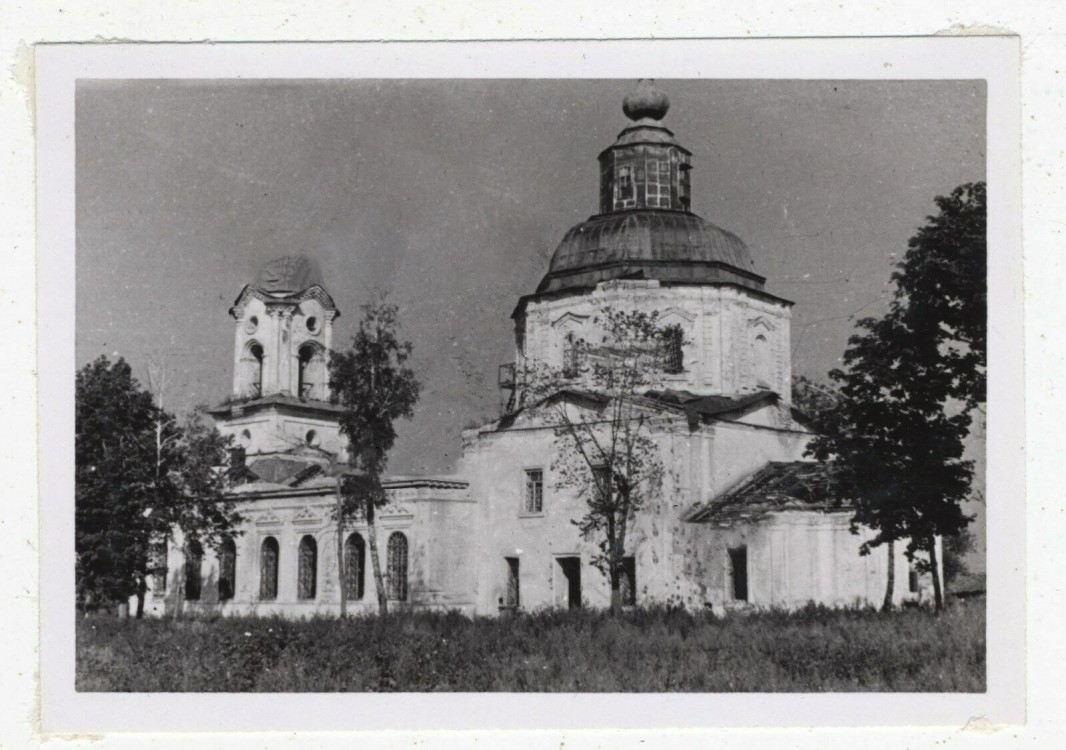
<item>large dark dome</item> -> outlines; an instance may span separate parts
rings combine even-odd
[[[750,251],[739,237],[689,212],[654,210],[632,210],[597,215],[569,230],[554,253],[549,270],[537,288],[537,294],[573,289],[594,287],[598,282],[623,278],[648,278],[673,283],[734,283],[762,291],[765,279],[755,273]]]

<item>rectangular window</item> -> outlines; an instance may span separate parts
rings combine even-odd
[[[616,182],[615,209],[630,208],[636,206],[636,192],[632,169],[630,166],[618,166],[616,174]]]
[[[538,514],[543,512],[543,471],[540,469],[525,470],[526,480],[525,493],[523,507],[523,512],[529,514]]]
[[[513,557],[506,557],[505,560],[507,568],[507,586],[505,602],[505,606],[510,608],[517,609],[520,605],[520,588],[519,565],[519,558]]]
[[[731,574],[733,599],[737,601],[748,601],[748,559],[746,546],[729,549],[730,570]]]

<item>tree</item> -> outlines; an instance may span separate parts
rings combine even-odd
[[[586,500],[586,513],[573,521],[584,538],[595,539],[599,551],[591,561],[610,580],[612,612],[615,616],[622,611],[626,539],[634,520],[661,487],[664,467],[649,426],[657,411],[652,403],[641,396],[654,387],[663,371],[680,372],[681,358],[675,354],[681,343],[677,329],[658,325],[658,312],[622,311],[605,306],[593,321],[603,334],[598,345],[574,340],[561,369],[540,362],[526,364],[524,401],[536,405],[554,431],[558,442],[552,466],[558,486],[577,491]]]
[[[985,370],[984,184],[978,183],[958,187],[949,198],[936,198],[940,212],[910,240],[908,251],[893,277],[897,287],[888,313],[881,319],[866,318],[856,324],[862,332],[851,337],[844,358],[845,369],[830,372],[840,396],[837,406],[821,416],[820,433],[811,443],[810,452],[817,458],[833,462],[836,489],[848,495],[855,504],[852,528],[868,527],[876,533],[860,547],[864,555],[876,546],[906,539],[906,556],[932,575],[937,611],[944,605],[935,539],[960,533],[972,519],[964,514],[960,505],[968,495],[973,472],[972,463],[961,458],[973,407],[983,402]]]
[[[241,519],[226,494],[225,464],[230,441],[204,422],[200,408],[179,425],[174,417],[154,404],[152,394],[142,390],[123,358],[113,363],[102,356],[76,375],[76,500],[75,523],[79,602],[85,610],[115,604],[137,595],[137,617],[142,615],[148,576],[157,570],[152,547],[169,542],[176,527],[186,538],[217,547],[224,534],[232,532]]]
[[[154,489],[155,476],[152,434],[157,416],[151,395],[141,390],[128,364],[122,358],[113,364],[105,357],[101,357],[77,372],[75,412],[75,535],[77,599],[84,611],[124,602],[136,592],[140,573],[147,570],[151,524],[145,514]]]
[[[412,417],[421,387],[416,375],[407,365],[413,348],[411,343],[399,339],[398,308],[382,299],[362,306],[363,318],[348,350],[333,353],[329,364],[331,399],[345,408],[340,418],[340,430],[347,439],[348,470],[338,480],[337,504],[334,513],[337,529],[338,567],[341,595],[341,617],[345,616],[347,600],[345,587],[343,534],[346,521],[357,515],[365,516],[368,526],[368,538],[380,612],[387,612],[387,595],[381,570],[375,523],[375,511],[389,502],[380,482],[396,437],[394,420]]]

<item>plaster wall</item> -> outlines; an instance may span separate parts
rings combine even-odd
[[[791,398],[790,305],[742,288],[730,286],[661,286],[659,281],[627,280],[600,283],[593,291],[552,299],[530,299],[522,319],[518,320],[518,365],[520,370],[525,360],[541,361],[560,368],[563,364],[564,341],[568,334],[593,345],[603,339],[597,316],[606,307],[658,314],[662,326],[680,325],[684,335],[684,373],[657,376],[663,386],[708,394],[739,394],[766,388],[779,394],[786,403]],[[767,341],[764,358],[757,356],[756,339],[762,337]]]

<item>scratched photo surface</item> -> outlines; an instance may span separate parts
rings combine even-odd
[[[732,692],[893,691],[978,692],[985,690],[984,413],[976,409],[962,457],[973,462],[965,540],[938,540],[942,581],[905,553],[906,541],[859,550],[870,531],[852,528],[853,508],[836,490],[830,464],[806,451],[815,430],[793,394],[796,381],[829,391],[860,320],[889,314],[909,240],[939,212],[936,198],[986,179],[986,90],[982,81],[412,80],[80,80],[76,92],[76,354],[79,373],[113,374],[120,359],[152,402],[173,417],[175,445],[219,430],[212,476],[222,519],[206,520],[185,484],[170,499],[131,500],[141,519],[120,544],[138,561],[120,584],[109,584],[120,553],[93,551],[115,529],[79,507],[77,688],[81,691],[479,691]],[[369,311],[394,313],[402,370],[418,383],[378,472],[357,460],[344,421],[354,405],[339,385],[336,354],[351,349]],[[168,510],[183,502],[198,509],[195,523]],[[360,480],[370,475],[382,501],[365,499]],[[943,584],[944,613],[933,615],[934,583]],[[148,453],[171,455],[150,429]],[[164,471],[192,471],[185,453]]]

